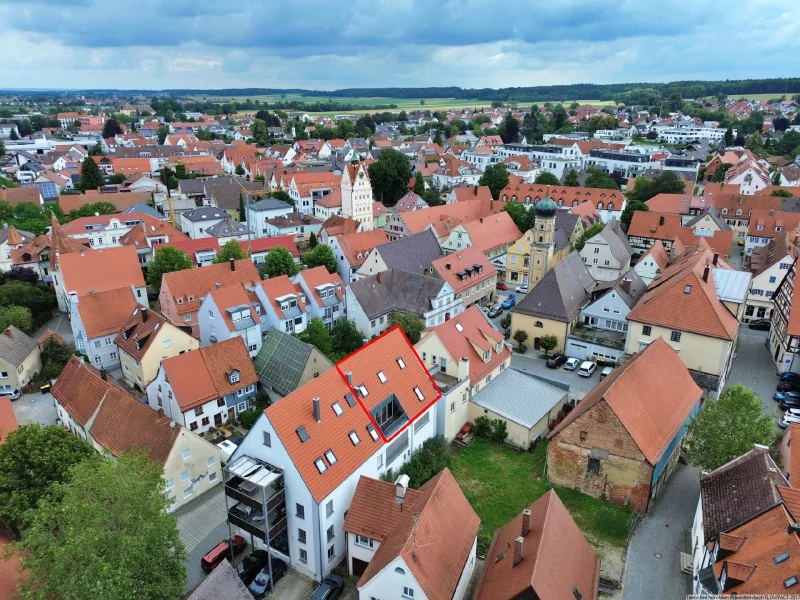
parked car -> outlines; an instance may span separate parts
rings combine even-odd
[[[780,375],[780,381],[793,381],[800,384],[800,374],[792,372],[785,372]]]
[[[246,543],[243,537],[238,535],[234,535],[218,544],[202,557],[201,562],[201,568],[205,573],[209,573],[215,569],[226,557],[230,558],[234,555],[241,553],[246,548]]]
[[[488,311],[487,316],[491,318],[494,318],[499,316],[503,313],[504,309],[502,305],[498,304],[496,304]]]
[[[10,400],[13,401],[19,399],[21,395],[21,391],[18,389],[13,389],[13,390],[1,392],[0,395],[5,395],[9,396]]]
[[[580,366],[578,373],[581,376],[585,377],[589,377],[593,374],[597,367],[597,363],[590,361],[584,361]]]
[[[245,557],[243,561],[236,566],[236,570],[244,584],[247,586],[252,582],[257,574],[268,564],[269,556],[267,551],[263,550],[256,550],[250,555]]]
[[[563,369],[566,370],[571,371],[575,371],[578,367],[580,363],[579,359],[573,358],[569,358],[564,365]]]
[[[609,375],[610,375],[613,370],[614,367],[608,366],[607,366],[602,369],[600,376],[600,380],[606,379],[605,378]]]
[[[508,287],[505,283],[498,281],[496,284],[496,289],[498,290],[502,290],[504,291],[508,289]]]
[[[529,290],[529,289],[528,285],[523,285],[518,287],[517,287],[515,291],[518,293],[523,293],[527,294]]]
[[[800,399],[796,398],[785,398],[779,402],[779,406],[781,410],[784,410],[796,408],[800,409]]]
[[[782,392],[778,391],[780,392],[776,392],[773,398],[779,402],[783,402],[787,400],[795,400],[800,402],[800,392],[796,391],[788,391]]]
[[[271,586],[270,579],[269,564],[262,568],[256,575],[248,588],[250,592],[256,600],[264,598],[268,590],[271,590],[274,586],[287,572],[287,566],[285,562],[277,558],[273,557],[271,560],[273,581]]]
[[[800,409],[790,409],[785,411],[784,415],[779,419],[778,424],[782,428],[787,428],[791,423],[800,424]]]
[[[514,294],[510,294],[502,303],[502,308],[507,309],[509,309],[516,305],[516,298]]]
[[[334,574],[330,574],[324,578],[314,592],[310,600],[334,600],[342,594],[344,586],[344,582],[341,576]]]
[[[750,321],[748,325],[749,329],[755,330],[768,331],[771,326],[770,320],[764,319],[755,319],[757,320]]]
[[[793,391],[800,391],[800,382],[792,380],[785,381],[780,381],[776,388],[778,392]]]
[[[546,365],[549,368],[557,368],[565,364],[568,360],[566,356],[562,354],[558,353],[552,356],[547,360]]]

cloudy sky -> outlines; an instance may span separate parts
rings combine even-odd
[[[800,70],[800,2],[780,0],[671,0],[656,3],[639,0],[493,0],[260,0],[0,0],[0,88],[195,88],[254,87],[332,89],[349,87],[422,86],[500,87],[588,82],[597,83],[799,76]]]

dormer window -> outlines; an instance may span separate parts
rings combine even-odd
[[[324,453],[325,457],[330,465],[333,466],[337,461],[337,459],[331,449],[329,449]]]
[[[379,379],[382,384],[385,384],[388,380],[383,371],[382,370],[377,372],[377,375]]]
[[[343,410],[339,402],[334,402],[332,405],[333,410],[337,417],[341,416],[343,414]]]
[[[362,398],[366,398],[368,395],[368,391],[365,385],[361,384],[357,388]]]
[[[182,305],[183,303],[183,299],[178,297],[177,302],[178,305]]]
[[[416,386],[413,388],[416,395],[421,402],[425,399],[424,396],[423,392],[421,390],[418,386]]]
[[[349,433],[349,437],[354,446],[359,444],[360,443],[360,439],[357,434],[355,430],[354,430]]]
[[[397,363],[401,370],[406,368],[406,365],[402,357],[398,357],[396,360]]]
[[[327,469],[327,467],[321,457],[318,457],[314,462],[315,465],[320,474],[323,474]]]
[[[238,370],[235,370],[229,374],[229,383],[231,384],[238,383],[240,380],[240,374]]]

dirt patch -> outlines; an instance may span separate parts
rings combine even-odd
[[[4,559],[4,553],[6,546],[12,543],[11,538],[4,533],[0,532],[0,598],[11,600],[18,597],[16,593],[17,585],[21,582],[23,575],[21,569],[19,557],[13,554],[9,559]]]
[[[587,535],[587,539],[591,544],[600,558],[601,562],[600,577],[611,581],[622,582],[624,567],[624,559],[625,549],[597,539],[592,536]]]

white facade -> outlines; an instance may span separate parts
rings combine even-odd
[[[119,215],[121,216],[111,218],[105,226],[100,222],[93,224],[87,220],[83,231],[69,233],[70,238],[82,240],[88,240],[90,247],[94,249],[100,249],[120,246],[119,239],[130,231],[137,225],[141,223],[141,219],[134,218],[126,219],[126,215]]]
[[[255,357],[262,345],[262,328],[258,320],[259,309],[249,305],[227,310],[230,314],[235,331],[231,331],[224,318],[220,309],[214,301],[212,294],[207,294],[202,301],[198,313],[198,321],[201,347],[230,339],[237,336],[242,338],[251,358]],[[252,320],[252,325],[245,327],[238,326],[248,320]]]
[[[247,225],[253,237],[257,238],[266,237],[268,230],[267,220],[292,213],[294,208],[288,205],[281,207],[277,206],[268,208],[266,206],[263,208],[259,206],[259,202],[254,204],[246,206],[247,220]]]
[[[630,270],[630,260],[623,262],[614,257],[609,243],[601,234],[597,234],[586,242],[580,254],[589,272],[596,281],[612,281],[617,279],[626,273]],[[608,235],[614,235],[612,231]]]
[[[180,226],[181,230],[193,239],[212,237],[206,230],[222,222],[228,214],[224,210],[207,207],[201,207],[202,213],[195,213],[195,210],[188,213],[181,213],[180,218]],[[196,214],[202,218],[187,218],[187,214],[191,215]]]
[[[120,368],[119,349],[115,342],[116,332],[92,338],[88,338],[78,310],[79,302],[77,295],[73,294],[70,299],[70,324],[76,349],[89,357],[89,363],[96,368],[108,371]]]
[[[741,194],[752,195],[765,188],[771,184],[769,177],[762,174],[762,172],[751,166],[725,182],[732,186],[739,185]]]
[[[751,279],[752,280],[746,300],[743,322],[747,323],[756,319],[770,319],[774,305],[772,301],[772,297],[791,266],[794,259],[788,255]]]
[[[306,329],[308,317],[308,298],[294,294],[273,298],[268,298],[263,287],[260,285],[255,287],[255,292],[264,310],[261,315],[261,323],[262,333],[266,334],[271,327],[276,327],[279,331],[289,333],[300,333]],[[286,311],[298,306],[306,307],[306,311],[301,310],[299,315],[295,315],[293,310],[288,317]],[[280,303],[283,314],[279,316],[273,305],[273,300]]]
[[[355,220],[362,224],[365,230],[373,230],[373,192],[366,166],[359,162],[357,167],[345,168],[343,174],[340,187],[342,202],[342,216]]]
[[[339,289],[344,299],[328,306],[321,306],[318,302],[311,288],[303,278],[301,273],[295,279],[295,283],[300,283],[308,299],[307,310],[309,314],[308,319],[316,317],[322,319],[331,329],[336,320],[346,316],[346,290]],[[335,288],[341,288],[340,284],[327,284],[314,288],[321,294],[327,294],[329,298],[333,293]]]
[[[726,128],[698,127],[690,127],[668,128],[656,126],[654,129],[659,133],[661,141],[668,143],[681,144],[685,144],[697,140],[712,140],[717,142],[725,138]],[[734,128],[733,132],[734,138],[737,134]]]

